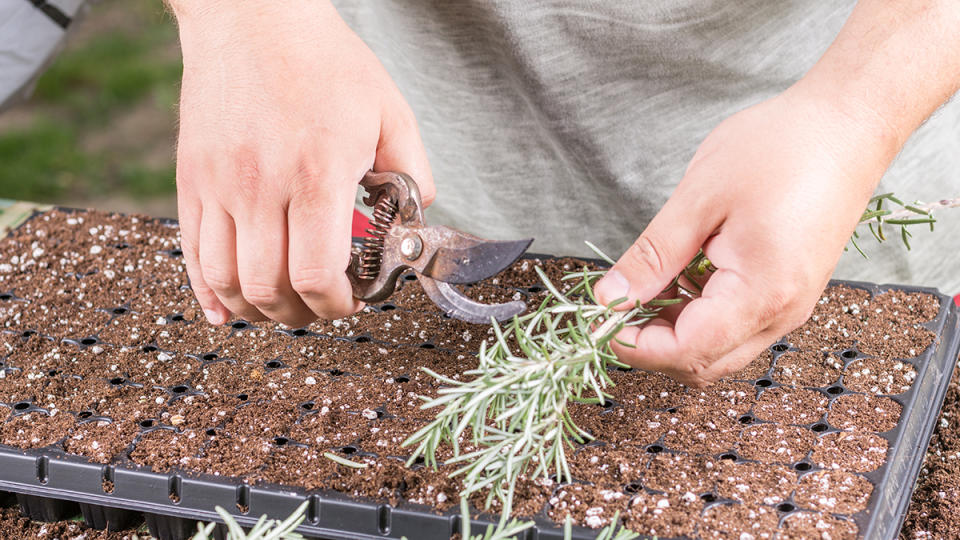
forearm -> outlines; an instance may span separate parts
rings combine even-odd
[[[860,0],[841,32],[821,59],[795,87],[805,93],[833,103],[843,112],[875,134],[876,157],[891,161],[910,135],[927,117],[960,88],[960,4],[954,0],[912,0],[906,1]]]

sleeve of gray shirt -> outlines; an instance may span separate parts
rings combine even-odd
[[[51,61],[62,46],[65,34],[74,20],[82,14],[85,0],[0,0],[0,111],[29,95],[38,76]]]

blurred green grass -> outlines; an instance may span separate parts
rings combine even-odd
[[[65,204],[74,199],[86,200],[104,196],[147,198],[175,192],[173,150],[176,101],[181,70],[175,26],[159,0],[110,0],[97,4],[82,21],[63,52],[38,81],[33,98],[9,113],[15,120],[0,119],[0,197]]]

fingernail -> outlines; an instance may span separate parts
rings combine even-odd
[[[204,314],[207,320],[212,324],[217,325],[223,325],[226,321],[224,316],[218,312],[212,309],[205,309]]]
[[[594,287],[594,292],[600,302],[605,305],[620,298],[628,297],[629,293],[630,285],[626,278],[617,270],[611,268],[606,274]]]

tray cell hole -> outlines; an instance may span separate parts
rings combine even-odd
[[[248,323],[244,321],[237,321],[233,323],[232,322],[231,327],[235,329],[240,330],[244,329],[248,327]]]
[[[336,368],[329,370],[328,374],[329,373],[332,376],[336,377],[339,376],[344,375],[345,372],[337,368]]]
[[[339,451],[343,454],[347,455],[351,455],[355,454],[358,450],[359,449],[355,446],[351,445],[347,445],[340,448]]]
[[[301,410],[309,411],[313,409],[314,407],[314,402],[310,401],[311,402],[305,402],[300,405]]]
[[[56,369],[53,369],[49,371],[48,370],[47,375],[50,377],[55,377],[61,373],[61,371]]]
[[[811,430],[815,432],[820,433],[827,431],[828,427],[827,425],[821,422],[815,424],[811,426]]]
[[[31,405],[29,402],[19,402],[13,405],[13,407],[15,411],[23,411],[29,409]]]
[[[755,385],[758,387],[763,388],[767,388],[773,385],[773,381],[769,379],[760,379],[756,381]]]
[[[153,345],[146,345],[141,348],[141,352],[148,353],[156,352],[160,349],[157,346]]]
[[[122,242],[114,245],[114,248],[119,250],[126,249],[129,247],[129,243]]]
[[[205,434],[209,437],[215,437],[217,434],[217,430],[214,428],[210,428],[205,431]]]
[[[113,466],[105,466],[102,470],[102,479],[101,486],[102,490],[106,493],[113,493],[115,486],[115,470]]]
[[[372,339],[368,336],[359,336],[352,340],[356,343],[369,343]]]
[[[812,465],[810,463],[804,462],[799,462],[794,465],[794,469],[797,471],[802,472],[808,471],[812,469]]]
[[[183,315],[181,314],[175,314],[169,318],[172,319],[170,320],[177,322],[182,322],[185,320]]]
[[[700,497],[703,502],[707,503],[711,503],[717,501],[717,497],[714,493],[708,492],[707,493],[703,493]]]
[[[666,409],[666,412],[670,414],[674,414],[678,411],[677,407],[671,407]]]
[[[634,481],[629,483],[624,487],[624,491],[629,494],[634,494],[640,492],[642,488],[642,484],[638,481]]]
[[[751,415],[744,415],[740,417],[739,417],[738,421],[742,424],[747,425],[753,423],[754,419]]]
[[[93,416],[93,413],[90,411],[82,411],[77,414],[78,419],[87,419]]]
[[[403,276],[403,280],[408,282],[417,280],[417,278],[415,274],[407,274]]]
[[[34,330],[26,330],[21,333],[23,338],[29,338],[37,334],[38,333]]]
[[[125,378],[121,377],[114,377],[109,380],[110,385],[118,386],[122,385],[126,382]]]
[[[173,249],[169,251],[169,255],[172,257],[182,257],[184,252],[180,249]]]
[[[186,393],[189,389],[187,386],[183,385],[178,385],[173,387],[172,386],[171,391],[175,394],[182,394]]]
[[[534,294],[542,292],[545,290],[543,286],[538,285],[534,285],[527,288],[526,287],[526,292]]]
[[[147,429],[154,427],[155,423],[153,419],[144,419],[139,422],[139,426],[142,428]]]
[[[283,363],[281,361],[277,360],[272,360],[265,363],[266,367],[272,369],[277,369],[283,367]]]
[[[827,391],[830,395],[838,395],[843,393],[844,389],[842,386],[836,385],[828,388]]]
[[[215,353],[210,353],[202,354],[201,359],[208,362],[213,361],[219,358],[219,356]]]
[[[249,512],[250,492],[249,486],[242,485],[237,487],[236,498],[236,504],[237,508],[242,514],[246,514]]]
[[[390,506],[382,503],[378,508],[378,529],[381,535],[386,535],[390,534],[392,510]]]
[[[778,343],[771,346],[771,350],[775,352],[784,352],[788,350],[789,349],[789,345],[785,343]]]
[[[123,307],[116,307],[111,310],[112,313],[116,315],[122,315],[128,312],[127,308]]]
[[[421,344],[420,343],[419,348],[424,349],[435,349],[436,347],[433,343],[427,342],[425,342]]]
[[[617,366],[617,371],[626,372],[630,372],[634,371],[634,368],[627,366]]]
[[[396,310],[398,306],[391,304],[387,303],[389,304],[384,304],[380,306],[380,310],[383,311],[387,311]]]
[[[279,447],[282,447],[288,444],[289,440],[289,439],[286,438],[281,436],[278,436],[273,439],[274,444]]]
[[[665,449],[660,445],[656,444],[652,444],[646,447],[646,452],[654,454],[662,452]]]
[[[40,456],[36,461],[36,473],[38,481],[42,484],[47,484],[49,477],[49,458],[46,456]]]
[[[778,511],[785,513],[791,512],[797,508],[791,503],[787,502],[783,502],[776,506]]]
[[[0,300],[5,301],[9,300],[13,298],[13,295],[8,293],[4,293],[0,294]]]
[[[848,349],[841,352],[840,356],[845,359],[853,359],[857,358],[858,354],[857,350],[853,349]]]
[[[424,466],[425,464],[425,457],[421,455],[422,456],[417,456],[412,465],[413,466]]]
[[[299,328],[290,332],[293,336],[298,337],[302,337],[306,335],[307,335],[308,331],[304,328]]]
[[[409,376],[405,375],[398,375],[394,380],[398,383],[406,383],[410,381],[410,380]]]
[[[735,461],[739,458],[738,457],[735,453],[729,452],[721,455],[720,458],[722,460]]]
[[[250,398],[249,397],[247,394],[243,393],[239,394],[238,393],[237,398],[241,401],[246,401]]]

